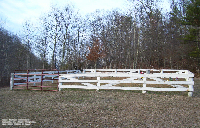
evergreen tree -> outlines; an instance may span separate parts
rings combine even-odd
[[[190,43],[193,49],[194,50],[190,52],[189,55],[195,59],[196,59],[196,60],[198,64],[197,70],[199,69],[200,65],[200,0],[189,0],[191,1],[187,4],[186,9],[186,14],[184,18],[183,19],[183,24],[188,26],[189,28],[189,33],[185,35],[185,39],[184,37],[185,42]]]

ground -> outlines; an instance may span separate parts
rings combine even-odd
[[[29,119],[36,122],[28,126],[20,126],[23,127],[33,127],[37,128],[40,127],[45,128],[53,127],[57,128],[70,127],[200,127],[200,83],[200,79],[195,79],[194,91],[194,97],[189,98],[185,92],[176,93],[164,93],[152,92],[144,94],[140,92],[134,91],[106,90],[100,91],[91,90],[71,89],[64,90],[60,92],[23,91],[22,90],[16,91],[9,91],[9,87],[0,89],[0,115],[1,119]],[[5,125],[0,127],[6,127]]]

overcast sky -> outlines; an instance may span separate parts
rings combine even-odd
[[[7,29],[15,34],[19,32],[22,28],[23,24],[28,20],[33,22],[38,20],[39,17],[46,12],[48,12],[51,8],[51,6],[55,5],[59,7],[62,7],[68,4],[72,4],[79,10],[82,15],[93,12],[97,9],[101,9],[110,10],[114,8],[124,9],[128,6],[127,4],[127,0],[0,0],[0,25]],[[163,6],[167,6],[164,3]]]
[[[55,6],[61,7],[69,3],[74,5],[77,9],[79,9],[81,14],[83,15],[94,11],[97,9],[105,9],[120,8],[124,8],[125,6],[126,0],[0,0],[0,24],[10,31],[17,33],[21,30],[22,26],[23,23],[27,20],[33,21],[40,17],[41,15],[50,10],[52,5],[57,5]]]

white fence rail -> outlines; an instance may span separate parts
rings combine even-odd
[[[146,91],[186,91],[188,92],[188,96],[192,96],[194,82],[193,80],[194,74],[187,70],[172,70],[164,69],[160,70],[152,69],[86,69],[82,71],[84,72],[83,73],[71,74],[60,74],[59,77],[59,91],[64,88],[72,88],[93,89],[111,89],[132,90],[140,90],[144,93],[146,93]]]
[[[14,73],[11,73],[10,86],[10,90],[17,89],[19,89],[16,87],[22,87],[35,86],[39,83],[45,82],[48,81],[52,82],[52,84],[57,80],[59,79],[58,76],[59,73],[70,74],[82,73],[81,72],[80,70],[68,70],[62,71],[54,70],[50,71],[46,70],[42,71],[38,70],[39,71],[30,70],[30,72],[28,72],[25,70],[20,70]],[[40,85],[43,87],[45,86]],[[29,85],[26,84],[28,83]]]

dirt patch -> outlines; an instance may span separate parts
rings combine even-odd
[[[36,128],[40,127],[44,128],[53,127],[119,127],[187,127],[200,127],[200,96],[198,91],[199,87],[200,79],[195,80],[195,87],[194,97],[190,98],[187,97],[187,93],[184,95],[175,92],[173,93],[158,93],[154,92],[143,94],[141,92],[131,91],[109,90],[96,91],[94,90],[72,89],[62,89],[65,91],[55,92],[49,92],[33,91],[21,90],[9,91],[9,88],[0,88],[0,115],[1,119],[29,119],[36,122],[30,126]],[[6,127],[5,125],[0,127]]]

